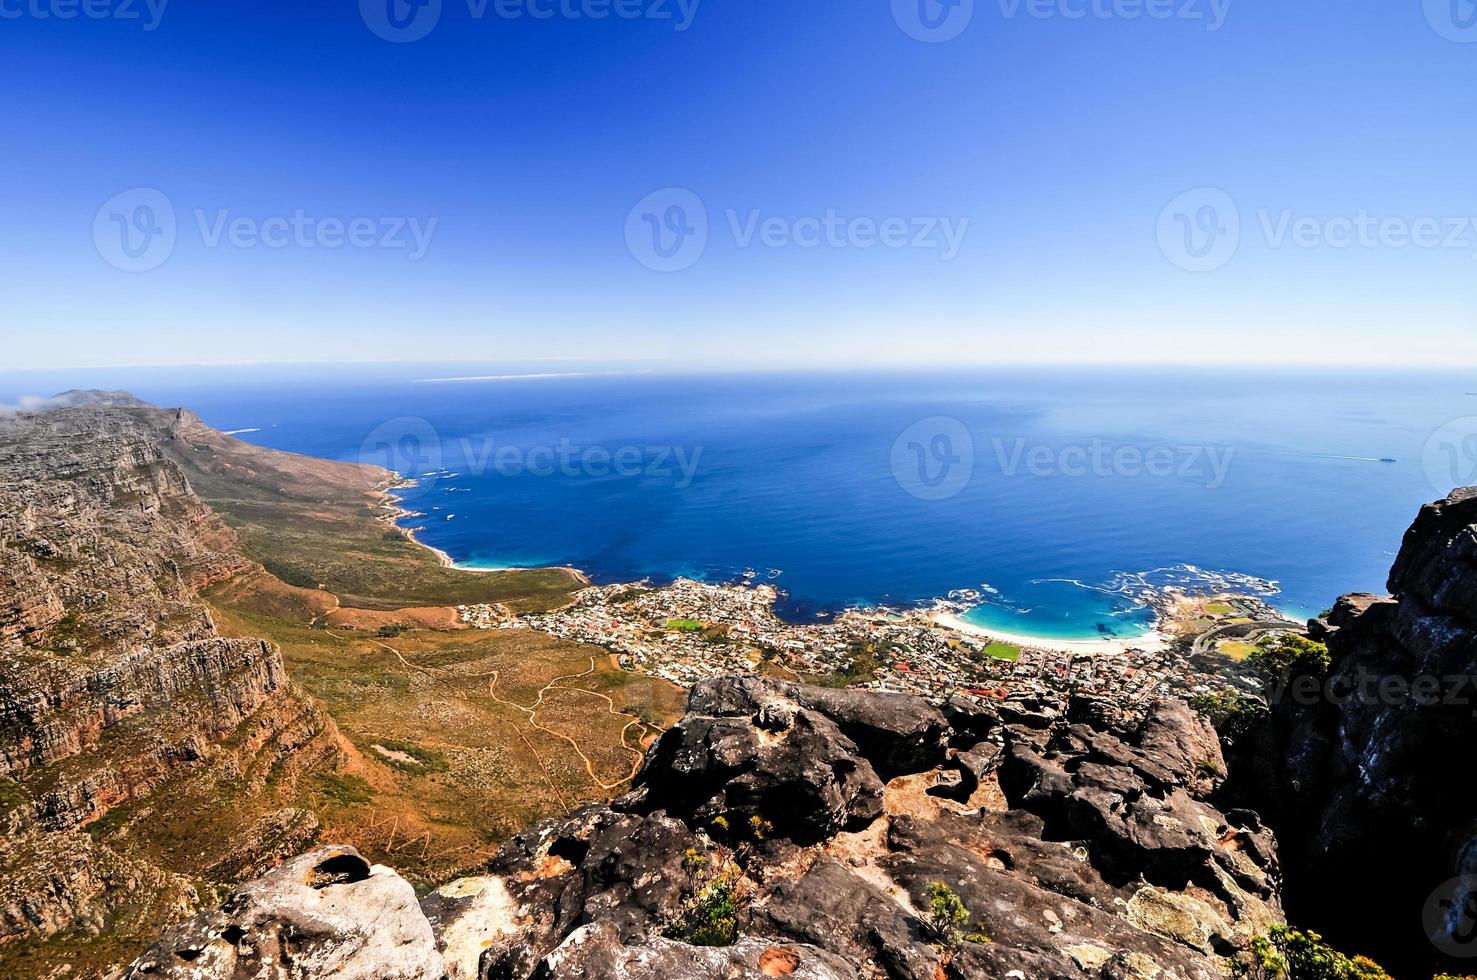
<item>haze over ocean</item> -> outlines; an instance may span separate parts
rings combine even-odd
[[[1477,475],[1474,447],[1442,439],[1443,424],[1477,413],[1477,384],[1457,376],[1098,371],[676,376],[457,365],[374,367],[118,371],[105,379],[154,402],[195,408],[208,423],[262,445],[336,459],[386,463],[423,481],[407,495],[421,540],[474,567],[573,565],[602,582],[682,575],[726,581],[748,573],[789,593],[781,612],[801,619],[859,604],[911,604],[970,588],[984,600],[970,618],[998,629],[1064,639],[1137,633],[1151,616],[1137,600],[1148,585],[1218,585],[1227,574],[1277,582],[1273,603],[1300,616],[1314,614],[1351,589],[1382,591],[1395,544],[1420,504]],[[62,389],[82,375],[0,375],[3,399]]]

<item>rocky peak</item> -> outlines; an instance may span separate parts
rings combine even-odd
[[[535,825],[510,839],[482,872],[430,894],[397,934],[414,954],[391,961],[364,939],[386,902],[369,896],[349,921],[321,928],[323,895],[302,882],[326,851],[246,888],[218,911],[169,933],[133,967],[130,976],[229,977],[260,950],[282,948],[285,934],[301,962],[333,962],[343,976],[562,980],[566,978],[892,977],[925,980],[973,977],[1220,978],[1228,958],[1281,917],[1275,842],[1253,815],[1225,815],[1207,800],[1218,780],[1219,745],[1204,723],[1180,704],[1159,704],[1124,737],[1068,715],[1093,712],[1037,709],[1028,723],[1008,721],[993,707],[958,697],[943,711],[914,698],[829,690],[741,676],[701,682],[692,692],[687,714],[652,747],[631,794]],[[962,919],[946,925],[932,911],[945,895],[960,904]],[[364,888],[365,868],[355,881],[330,882],[349,910],[351,890]],[[428,931],[439,958],[426,957]]]
[[[47,407],[58,408],[152,408],[151,404],[138,398],[126,391],[108,391],[93,389],[71,389],[52,396],[47,402]]]
[[[1451,616],[1470,624],[1477,615],[1477,487],[1455,490],[1447,499],[1425,505],[1406,534],[1390,574],[1388,588],[1398,598],[1419,601],[1432,613]]]
[[[1266,814],[1282,838],[1288,866],[1288,905],[1293,917],[1344,945],[1367,952],[1398,976],[1429,976],[1435,971],[1468,972],[1460,958],[1449,955],[1470,923],[1425,918],[1443,899],[1459,910],[1477,899],[1477,885],[1462,883],[1477,872],[1477,790],[1469,776],[1477,764],[1477,531],[1477,489],[1467,488],[1422,508],[1405,536],[1389,578],[1390,596],[1352,595],[1339,598],[1326,618],[1310,623],[1310,635],[1327,643],[1333,664],[1314,697],[1276,699],[1268,725],[1234,748],[1231,763],[1239,795]]]

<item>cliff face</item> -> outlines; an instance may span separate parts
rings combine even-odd
[[[147,802],[157,823],[190,814],[210,777],[259,783],[332,758],[338,750],[330,721],[291,685],[277,649],[260,641],[221,638],[196,591],[247,566],[232,531],[196,496],[179,468],[167,458],[149,421],[113,395],[99,402],[71,392],[62,402],[83,406],[0,419],[0,678],[0,827],[6,843],[0,862],[0,942],[79,926],[100,931],[121,911],[98,902],[132,901],[134,909],[186,909],[195,891],[176,871],[201,872],[201,867],[166,867],[112,850],[98,835],[77,834],[125,805]],[[178,784],[195,774],[206,774],[189,787]]]
[[[240,890],[216,912],[200,915],[167,934],[128,971],[128,977],[222,978],[251,975],[289,951],[297,975],[317,975],[312,964],[331,964],[333,976],[392,978],[570,978],[889,977],[923,980],[987,977],[1220,979],[1226,960],[1280,918],[1275,842],[1251,814],[1224,814],[1208,802],[1223,763],[1215,734],[1183,705],[1165,702],[1129,730],[1114,729],[1096,702],[1075,701],[1064,714],[1041,705],[997,709],[960,699],[940,710],[914,698],[819,689],[747,678],[722,678],[694,688],[686,716],[652,747],[631,794],[535,825],[509,840],[482,873],[435,891],[413,914],[403,880],[343,847],[317,851]],[[951,922],[934,910],[958,902]]]
[[[1247,759],[1247,794],[1277,828],[1288,859],[1288,905],[1293,918],[1371,954],[1398,975],[1429,976],[1435,967],[1456,971],[1463,963],[1449,952],[1477,953],[1468,903],[1477,883],[1454,881],[1477,870],[1477,700],[1477,490],[1467,489],[1423,508],[1405,537],[1389,579],[1390,596],[1350,595],[1340,599],[1326,620],[1311,623],[1311,636],[1327,641],[1334,663],[1317,693],[1289,692],[1274,705],[1272,724],[1237,751]]]

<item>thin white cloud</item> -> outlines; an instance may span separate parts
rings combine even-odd
[[[48,397],[30,395],[20,396],[16,404],[0,404],[0,417],[8,417],[23,413],[30,413],[42,411],[56,403],[55,399]]]
[[[445,383],[484,382],[563,378],[611,376],[624,374],[628,372],[610,371],[604,372],[536,373],[438,378],[416,379],[411,383]]]

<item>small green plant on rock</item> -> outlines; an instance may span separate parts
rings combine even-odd
[[[1198,774],[1203,777],[1212,780],[1221,778],[1224,774],[1219,765],[1209,758],[1198,760],[1196,768]]]
[[[733,945],[737,940],[738,900],[738,877],[729,869],[711,881],[687,909],[682,918],[669,932],[669,937],[696,946],[721,947]]]
[[[1196,695],[1190,702],[1190,706],[1208,720],[1222,736],[1233,740],[1251,731],[1264,719],[1268,712],[1265,702],[1232,689],[1227,688],[1217,693]]]
[[[929,910],[930,924],[940,939],[949,947],[956,947],[964,942],[989,943],[989,938],[979,931],[968,931],[971,921],[971,914],[961,898],[943,881],[933,881],[929,886],[930,905]]]
[[[1241,971],[1241,976],[1257,980],[1390,980],[1389,975],[1377,964],[1363,956],[1349,957],[1328,946],[1318,933],[1300,931],[1288,926],[1272,926],[1266,935],[1256,937],[1252,943],[1253,966]]]

